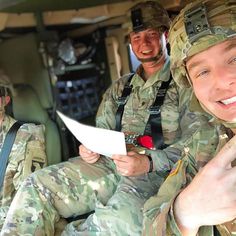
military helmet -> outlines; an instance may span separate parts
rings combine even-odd
[[[14,91],[13,86],[9,78],[4,72],[4,71],[0,69],[0,97],[4,97],[10,94],[10,91],[13,95],[14,93]]]
[[[170,25],[170,19],[167,12],[159,3],[152,1],[148,1],[144,2],[141,2],[137,4],[130,9],[129,10],[127,16],[127,21],[123,26],[127,31],[126,30],[126,35],[134,31],[134,32],[138,32],[144,30],[148,28],[157,28],[157,29],[162,27],[165,29],[169,29]]]
[[[180,86],[189,87],[190,83],[187,78],[187,73],[185,65],[186,59],[190,57],[232,37],[236,36],[236,0],[197,0],[187,5],[173,21],[169,34],[169,40],[171,47],[171,70],[174,78]]]

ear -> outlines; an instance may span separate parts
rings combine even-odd
[[[168,42],[168,33],[170,32],[166,31],[165,30],[164,35],[166,39],[166,42]]]
[[[5,97],[6,105],[8,105],[11,99],[10,96],[7,96]]]

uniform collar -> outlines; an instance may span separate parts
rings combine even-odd
[[[2,124],[0,128],[0,132],[2,132],[7,133],[10,128],[13,124],[14,123],[17,121],[11,117],[7,115],[4,115],[4,118]]]

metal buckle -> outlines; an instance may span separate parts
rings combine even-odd
[[[124,89],[132,89],[133,87],[134,86],[126,83],[124,87]]]
[[[118,105],[125,105],[127,101],[127,97],[118,97]]]
[[[135,146],[138,146],[137,139],[139,136],[138,134],[125,134],[125,143],[127,144],[131,144]]]
[[[168,89],[162,88],[164,89],[159,89],[157,95],[157,97],[162,97],[166,94],[166,90]]]
[[[210,27],[207,17],[207,12],[206,7],[203,3],[202,5],[196,8],[191,9],[185,12],[184,20],[186,32],[188,36],[189,40],[191,44],[203,36],[211,34],[213,34],[212,30]]]
[[[126,95],[127,94],[128,91],[128,94],[128,96],[124,96],[118,97],[118,105],[125,105],[129,96],[130,93],[130,91],[129,93],[128,90],[131,90],[133,86],[131,85],[127,85],[127,83],[124,87],[124,92],[126,89],[126,92],[123,94],[121,95]]]
[[[150,115],[156,115],[160,113],[160,106],[151,106],[150,108],[149,106],[149,111]]]

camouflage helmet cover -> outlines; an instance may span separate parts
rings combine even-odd
[[[170,19],[167,12],[158,2],[151,1],[147,1],[145,2],[141,2],[137,4],[130,9],[129,10],[127,16],[127,21],[123,26],[123,28],[127,30],[125,34],[128,34],[132,32],[136,32],[144,30],[148,28],[157,28],[164,27],[165,29],[169,29],[170,25]]]
[[[9,92],[11,92],[13,96],[14,94],[14,89],[12,84],[9,78],[5,73],[4,71],[0,69],[0,97],[3,97],[9,95]]]
[[[186,59],[194,55],[207,49],[208,48],[226,40],[232,37],[236,36],[236,0],[197,0],[187,5],[174,20],[169,33],[169,40],[171,47],[171,69],[173,76],[177,83],[181,86],[189,87],[190,85],[187,76],[187,72],[185,66]]]

